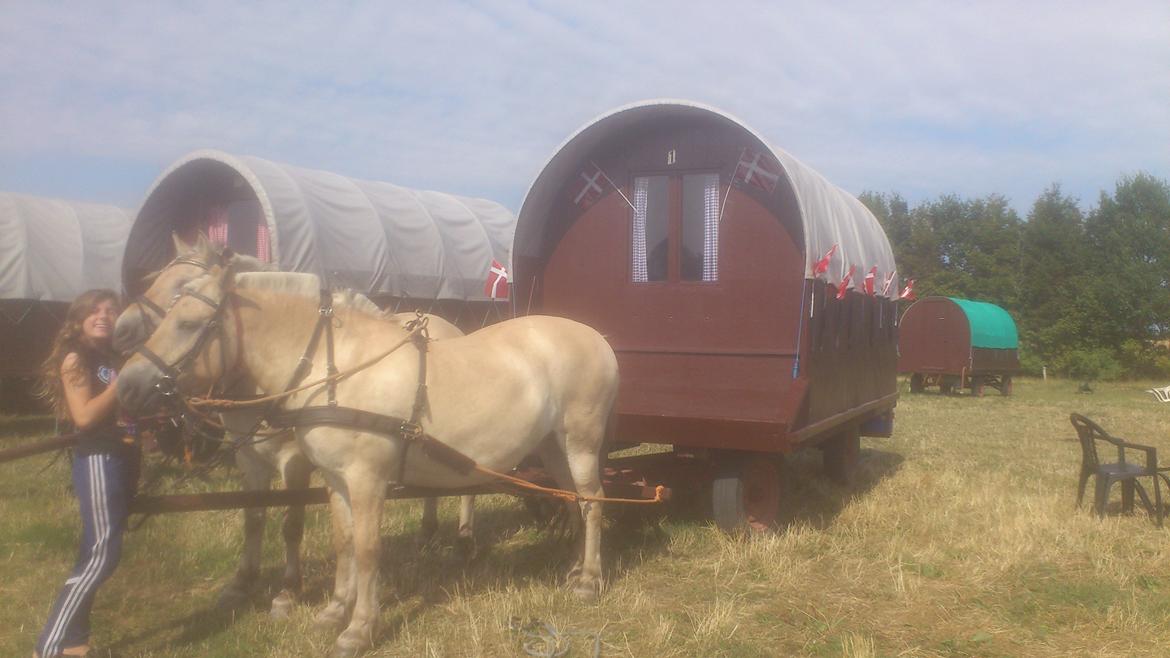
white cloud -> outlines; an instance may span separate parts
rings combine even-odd
[[[98,158],[111,162],[164,164],[197,147],[216,147],[366,178],[493,197],[514,208],[548,153],[581,123],[616,105],[651,96],[685,97],[725,108],[844,188],[901,191],[913,199],[956,191],[973,195],[1004,193],[1022,210],[1052,181],[1090,201],[1122,174],[1142,169],[1170,177],[1170,5],[1156,1],[1108,3],[690,3],[390,4],[203,3],[197,9],[165,3],[53,6],[43,2],[0,5],[0,172],[16,170],[24,158]],[[143,190],[110,190],[102,200],[132,203]]]

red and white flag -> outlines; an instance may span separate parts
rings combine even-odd
[[[826,254],[813,265],[812,275],[814,278],[818,277],[827,272],[833,255],[839,246],[835,243]]]
[[[850,285],[852,277],[857,266],[850,266],[850,268],[842,280],[838,288],[836,299],[840,300],[844,298]]]
[[[875,283],[877,268],[877,266],[873,266],[869,272],[866,275],[864,279],[864,288],[866,295],[873,296],[875,292]]]
[[[495,259],[493,259],[485,282],[484,291],[485,296],[489,296],[493,300],[498,298],[503,299],[508,299],[508,284],[509,276],[505,267]]]
[[[591,206],[614,188],[611,179],[595,164],[591,162],[580,173],[578,178],[570,189],[570,197],[573,203],[584,210]]]
[[[889,297],[890,290],[895,277],[896,270],[887,274],[883,281],[883,286],[881,292],[881,296],[885,297]]]
[[[754,186],[768,194],[772,193],[778,182],[781,172],[780,164],[771,154],[758,152],[748,147],[744,147],[733,176],[733,181],[737,183]]]
[[[912,301],[916,299],[916,296],[913,289],[915,281],[914,279],[909,279],[906,286],[899,295],[898,299],[903,300]]]

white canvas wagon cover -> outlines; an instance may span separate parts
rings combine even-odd
[[[61,200],[0,191],[0,299],[70,302],[83,292],[92,288],[119,289],[123,251],[133,218],[132,211],[113,206]]]
[[[858,268],[851,280],[851,286],[856,286],[871,266],[876,266],[878,283],[893,275],[887,296],[897,296],[898,288],[894,257],[886,235],[876,218],[857,198],[828,181],[820,174],[785,151],[769,144],[762,136],[737,118],[716,108],[685,100],[655,99],[635,103],[614,109],[586,123],[557,148],[531,185],[520,210],[515,252],[525,256],[539,256],[543,246],[545,225],[562,183],[575,175],[592,150],[607,139],[636,125],[663,119],[698,117],[714,118],[735,126],[748,134],[776,159],[782,171],[782,178],[790,187],[797,201],[803,233],[803,241],[806,277],[811,278],[813,266],[836,245],[828,270],[821,277],[836,285],[840,283],[851,265]]]
[[[215,150],[200,150],[184,156],[164,171],[151,188],[136,219],[126,248],[125,277],[163,266],[172,255],[171,235],[178,214],[190,211],[182,206],[192,203],[192,188],[211,185],[208,180],[223,181],[228,190],[210,190],[217,194],[247,195],[257,201],[261,220],[267,228],[271,260],[282,270],[318,274],[328,286],[352,288],[372,295],[381,294],[422,299],[486,300],[483,289],[493,258],[510,269],[515,217],[511,211],[492,201],[348,178],[334,173],[291,166],[251,156],[238,156]]]

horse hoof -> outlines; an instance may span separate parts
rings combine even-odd
[[[355,658],[363,653],[371,647],[371,643],[365,638],[363,633],[347,631],[341,634],[335,643],[332,654],[332,658]]]
[[[295,604],[295,596],[287,590],[282,590],[272,601],[269,615],[271,619],[278,620],[288,619]]]
[[[475,558],[478,553],[477,545],[474,536],[464,536],[460,535],[456,540],[455,547],[456,553],[463,559],[469,561]]]
[[[246,606],[249,601],[249,596],[247,592],[236,586],[230,586],[221,591],[217,601],[217,607],[222,610],[230,611],[234,610],[238,610]]]
[[[325,632],[336,632],[345,626],[346,617],[344,606],[339,603],[331,602],[314,617],[313,625],[317,630]]]
[[[571,587],[572,593],[579,599],[587,603],[595,603],[599,600],[601,587],[599,582],[583,579],[578,579]]]

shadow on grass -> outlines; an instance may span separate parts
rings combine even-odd
[[[819,451],[809,450],[799,452],[786,459],[781,471],[782,487],[782,508],[780,522],[781,528],[798,524],[820,529],[830,526],[835,518],[853,501],[865,496],[882,482],[896,473],[904,461],[904,456],[896,453],[871,449],[862,449],[853,483],[849,485],[836,484],[823,475]]]
[[[374,646],[393,641],[410,622],[454,597],[509,586],[560,587],[575,558],[578,539],[570,533],[559,533],[521,505],[480,505],[475,518],[476,551],[472,557],[458,547],[451,519],[443,519],[437,540],[424,545],[409,522],[405,531],[383,536],[379,563],[383,614]],[[178,619],[169,620],[130,636],[120,638],[108,647],[114,657],[149,645],[154,650],[187,649],[207,641],[231,628],[238,621],[254,615],[266,615],[271,601],[281,588],[282,566],[265,567],[245,606],[230,611],[218,608],[213,598],[204,607]],[[606,580],[619,579],[626,570],[664,552],[670,539],[658,525],[607,518],[603,539]],[[299,602],[314,609],[324,604],[332,594],[335,560],[331,558],[306,558],[302,566],[305,580]]]

